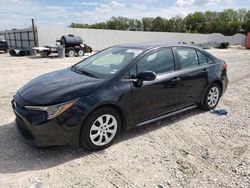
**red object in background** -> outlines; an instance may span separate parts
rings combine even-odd
[[[250,49],[250,32],[247,33],[246,44],[246,48],[249,49]]]
[[[226,70],[228,66],[227,63],[224,63],[223,68]]]

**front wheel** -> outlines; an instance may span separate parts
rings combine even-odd
[[[120,116],[117,111],[112,108],[108,107],[104,107],[99,109],[98,109],[92,113],[91,114],[87,119],[84,124],[81,131],[81,144],[83,145],[90,150],[95,150],[93,151],[105,149],[110,146],[120,131],[121,127],[121,121]]]
[[[219,101],[221,94],[221,89],[219,85],[215,83],[213,83],[208,89],[205,95],[202,106],[203,106],[204,109],[209,110],[213,110],[217,105]]]
[[[75,57],[76,53],[77,52],[73,49],[69,49],[67,52],[67,56],[70,57]]]

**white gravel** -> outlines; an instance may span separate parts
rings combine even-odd
[[[219,116],[198,109],[169,118],[161,122],[155,123],[128,131],[122,134],[113,146],[103,151],[87,153],[82,150],[73,151],[67,146],[44,149],[37,149],[26,144],[19,138],[13,125],[14,117],[10,103],[12,97],[19,88],[36,76],[55,70],[70,66],[82,58],[51,59],[22,57],[10,57],[6,54],[0,54],[0,187],[78,187],[162,187],[250,187],[250,115],[249,111],[250,99],[250,51],[236,49],[220,50],[212,49],[211,53],[225,60],[228,64],[229,88],[217,107],[225,109],[229,112],[227,116]]]

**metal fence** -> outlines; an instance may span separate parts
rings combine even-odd
[[[59,38],[63,35],[73,34],[76,35],[81,36],[84,41],[88,44],[95,50],[100,50],[110,46],[125,43],[148,42],[164,42],[173,44],[180,43],[184,42],[188,44],[193,43],[200,46],[209,46],[214,47],[210,44],[216,44],[224,42],[228,42],[233,45],[240,44],[242,45],[245,44],[246,36],[242,34],[237,34],[233,36],[225,36],[221,34],[217,33],[209,34],[199,34],[181,33],[159,32],[128,31],[108,30],[86,29],[66,28],[62,27],[48,26],[44,26],[42,27],[38,27],[38,32],[39,44],[42,46],[48,44],[54,44],[57,38]]]
[[[198,46],[213,47],[217,47],[213,45],[215,44],[217,45],[223,42],[228,42],[232,45],[241,44],[239,45],[244,45],[246,40],[246,36],[242,34],[237,34],[233,36],[225,36],[221,34],[217,33],[209,34],[199,34],[181,33],[159,32],[128,31],[110,30],[86,29],[67,28],[58,26],[42,26],[44,27],[39,27],[33,32],[32,28],[17,30],[0,32],[6,39],[10,48],[25,49],[29,49],[35,46],[35,44],[42,46],[50,44],[55,44],[57,38],[61,38],[62,35],[74,34],[75,35],[81,36],[84,41],[88,44],[95,50],[100,50],[113,45],[128,43],[147,42],[164,42],[173,44],[180,43],[194,44]]]

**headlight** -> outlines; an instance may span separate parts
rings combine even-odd
[[[75,100],[74,100],[67,102],[56,105],[48,106],[25,106],[26,110],[27,109],[38,111],[45,111],[49,114],[48,115],[47,119],[49,120],[58,116],[67,110],[75,104],[78,100],[79,99]]]

